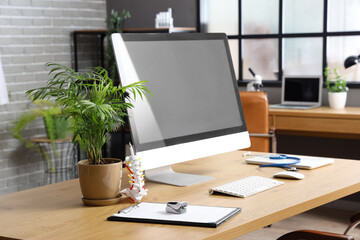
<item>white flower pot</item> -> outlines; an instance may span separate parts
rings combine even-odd
[[[347,92],[328,92],[328,96],[329,102],[330,107],[336,109],[340,109],[344,108],[346,103],[347,97]]]

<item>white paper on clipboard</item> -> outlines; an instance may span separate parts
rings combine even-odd
[[[137,222],[158,223],[167,224],[184,225],[195,226],[212,227],[216,227],[218,226],[233,216],[241,211],[241,208],[223,207],[204,206],[190,205],[187,206],[187,212],[182,214],[176,214],[165,212],[166,204],[158,203],[143,202],[125,209],[120,211],[120,212],[109,217],[108,220],[117,221],[128,221]]]

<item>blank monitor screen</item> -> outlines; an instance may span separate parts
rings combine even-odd
[[[237,82],[235,78],[228,47],[226,34],[175,33],[173,34],[114,34],[112,38],[122,84],[126,85],[138,81],[147,81],[146,86],[155,96],[148,95],[148,101],[135,100],[133,109],[129,110],[129,119],[132,131],[133,142],[138,153],[174,146],[184,145],[188,143],[247,132],[239,96]],[[180,155],[173,151],[169,151],[174,156],[156,156],[152,163],[144,158],[143,165],[144,169],[165,165],[160,158],[165,157],[170,164],[204,156],[203,152],[207,152],[209,156],[214,153],[220,153],[222,149],[222,142],[217,142],[218,149],[214,149],[210,144],[206,146],[194,145],[198,149],[184,150]],[[230,142],[228,151],[249,147],[249,140],[238,139]],[[190,156],[191,151],[194,155]]]
[[[135,121],[137,146],[138,150],[147,150],[152,148],[175,144],[239,131],[244,124],[238,106],[238,100],[233,93],[233,81],[226,80],[231,78],[227,63],[227,57],[220,46],[224,43],[220,40],[195,41],[150,41],[145,44],[137,44],[140,42],[125,42],[136,69],[140,80],[149,81],[146,85],[155,96],[148,98],[151,108],[153,117],[145,121],[136,117],[130,119]],[[134,108],[134,113],[141,112],[141,108]]]
[[[320,77],[285,77],[284,82],[285,86],[284,87],[284,101],[289,102],[318,102],[319,100]]]

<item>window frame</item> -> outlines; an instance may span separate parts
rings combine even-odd
[[[239,48],[238,46],[239,66],[233,66],[238,67],[239,75],[238,82],[239,86],[245,86],[249,81],[243,79],[243,65],[241,57],[242,55],[242,39],[277,39],[278,43],[278,68],[279,66],[278,80],[266,80],[262,82],[265,87],[276,87],[281,86],[281,81],[283,73],[283,40],[287,38],[314,37],[322,38],[323,49],[322,50],[322,73],[324,78],[324,70],[327,65],[327,41],[328,37],[341,36],[360,36],[360,31],[327,31],[328,19],[328,0],[324,0],[323,15],[323,25],[322,32],[314,33],[283,33],[283,14],[284,0],[279,0],[279,20],[278,33],[274,34],[242,34],[242,26],[241,22],[242,16],[242,0],[238,0],[238,35],[228,35],[228,39],[234,40],[238,40]],[[201,25],[200,20],[201,16],[201,0],[197,0],[197,31],[200,32],[201,30]],[[348,87],[353,88],[360,88],[360,82],[350,81],[348,83]]]

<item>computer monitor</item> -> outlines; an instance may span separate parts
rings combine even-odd
[[[222,34],[194,33],[152,34],[141,34],[112,34],[112,40],[122,86],[139,81],[147,81],[146,86],[155,96],[148,96],[148,100],[131,100],[135,107],[128,111],[133,143],[137,155],[141,159],[145,175],[148,180],[181,186],[185,186],[212,179],[212,177],[179,173],[172,172],[171,165],[177,163],[249,147],[250,141],[238,92],[237,82],[235,77],[226,35]]]

